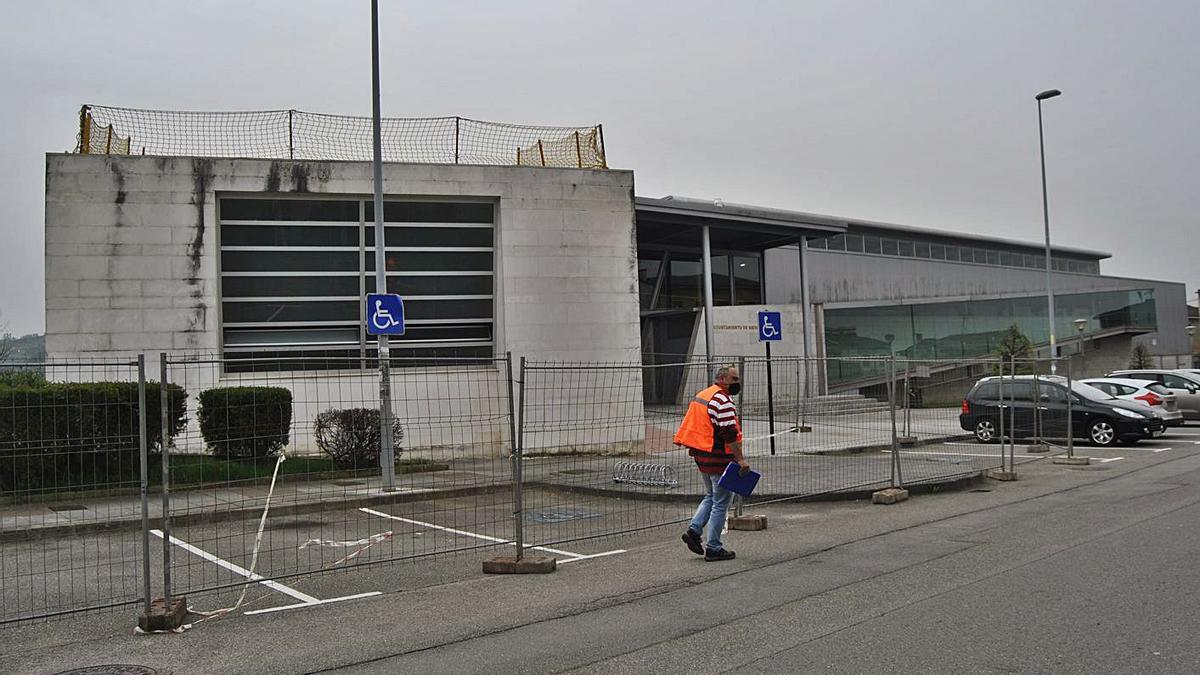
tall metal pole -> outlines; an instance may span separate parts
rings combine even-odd
[[[707,371],[710,383],[715,375],[713,366],[714,352],[714,330],[712,276],[710,239],[709,226],[702,226],[702,261],[704,308]]]
[[[160,420],[161,426],[160,445],[161,471],[163,554],[163,596],[165,605],[170,612],[171,604],[171,538],[169,461],[171,436],[170,394],[168,384],[168,376],[167,353],[160,352]]]
[[[889,362],[888,392],[891,435],[891,468],[890,487],[898,487],[899,461],[898,453],[899,449],[897,434],[896,413],[896,383],[895,352],[890,355]]]
[[[1046,289],[1048,305],[1049,337],[1051,375],[1056,374],[1056,354],[1055,317],[1054,297],[1052,283],[1052,264],[1048,210],[1047,184],[1045,164],[1044,139],[1042,115],[1042,98],[1037,98],[1039,139],[1045,236]]]
[[[767,378],[768,409],[769,427],[769,441],[770,453],[773,457],[776,453],[773,396],[772,366],[771,353],[771,341],[765,341],[765,347]]]
[[[802,320],[802,355],[804,363],[804,373],[803,400],[801,406],[801,417],[799,427],[806,427],[806,406],[811,395],[810,386],[811,378],[810,369],[811,365],[810,356],[810,331],[814,325],[810,322],[812,309],[808,298],[808,272],[807,239],[802,239],[799,243],[800,283],[800,297]]]
[[[150,536],[148,493],[148,453],[145,354],[139,354],[137,359],[138,379],[138,410],[140,465],[140,483],[142,536],[144,611],[149,616],[151,609],[150,550],[149,540]]]
[[[378,22],[378,0],[372,0],[372,92],[373,114],[373,165],[375,240],[376,293],[387,293],[383,191],[381,147],[381,125]],[[378,335],[378,353],[380,377],[380,438],[381,448],[380,457],[384,490],[395,490],[395,473],[392,431],[392,416],[388,336]]]

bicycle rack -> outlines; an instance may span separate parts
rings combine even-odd
[[[673,468],[669,466],[649,463],[617,462],[614,466],[612,482],[617,483],[623,483],[648,486],[673,488],[679,485]]]

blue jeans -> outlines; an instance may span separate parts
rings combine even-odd
[[[733,497],[734,493],[723,488],[717,484],[718,476],[701,473],[706,489],[706,494],[696,511],[689,528],[697,533],[702,534],[706,523],[708,527],[708,538],[706,544],[707,549],[714,551],[723,549],[720,536],[725,524],[728,509]]]

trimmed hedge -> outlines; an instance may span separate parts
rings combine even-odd
[[[213,388],[200,393],[198,417],[201,432],[210,452],[219,457],[228,458],[258,458],[274,456],[288,443],[292,418],[292,394],[288,389],[280,387],[244,386]]]
[[[313,431],[318,446],[331,458],[338,469],[365,469],[378,467],[381,448],[380,409],[352,408],[337,410],[330,410],[317,415]],[[395,458],[402,452],[403,428],[398,420],[393,419],[392,435]]]
[[[0,492],[102,488],[140,479],[138,388],[137,382],[95,382],[91,383],[0,384]],[[161,433],[160,389],[158,382],[147,382],[147,434],[151,450],[158,451]],[[168,385],[170,437],[176,436],[185,425],[186,392],[177,385]]]

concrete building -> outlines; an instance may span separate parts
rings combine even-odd
[[[1048,342],[1043,249],[1039,244],[783,210],[672,197],[634,199],[632,172],[594,169],[389,163],[384,166],[389,291],[404,295],[409,331],[391,347],[411,368],[397,369],[398,384],[450,381],[442,406],[473,405],[452,363],[432,358],[484,358],[506,352],[545,361],[668,364],[707,356],[757,356],[756,312],[764,308],[782,311],[786,339],[775,354],[823,358],[820,368],[795,372],[811,394],[869,389],[881,380],[879,368],[837,358],[886,355],[942,361],[990,356],[1000,333],[1015,324],[1038,345]],[[187,385],[194,391],[219,384],[286,382],[296,396],[297,420],[309,420],[329,402],[332,380],[319,371],[333,368],[362,405],[374,405],[373,339],[363,330],[363,295],[374,290],[374,243],[370,162],[51,154],[46,169],[46,348],[51,359],[188,351],[218,356],[220,364]],[[1166,365],[1186,366],[1189,352],[1183,284],[1101,275],[1104,252],[1058,246],[1053,254],[1058,340],[1065,354],[1087,349],[1089,372],[1121,366],[1133,344],[1142,343]],[[674,403],[694,393],[704,370],[662,367],[630,383],[650,403]],[[465,440],[423,431],[410,440],[417,444],[499,448],[508,430],[498,423]],[[531,447],[578,447],[588,441],[567,431],[533,440]],[[563,419],[598,403],[581,395],[560,408]],[[408,400],[398,415],[428,416],[431,404]],[[636,431],[606,443],[634,449],[643,437]],[[500,387],[503,374],[493,367],[488,386]],[[308,444],[301,428],[293,445]]]

